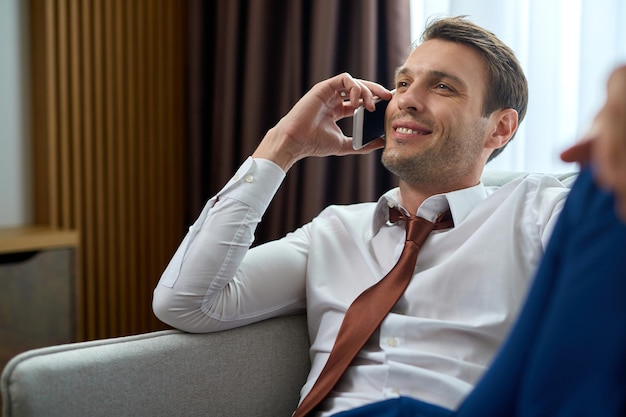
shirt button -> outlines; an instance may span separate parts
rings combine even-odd
[[[252,183],[254,180],[254,179],[253,175],[249,174],[245,176],[244,180],[248,183]]]
[[[389,208],[393,208],[395,207],[395,203],[393,201],[387,200],[387,204]]]
[[[388,345],[391,347],[397,347],[398,345],[398,340],[394,337],[389,337],[387,340]]]

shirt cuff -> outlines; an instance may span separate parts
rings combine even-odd
[[[263,213],[269,205],[285,177],[286,173],[280,167],[270,160],[265,159],[248,157],[231,179],[218,194],[219,198],[231,198],[249,206],[258,212]]]

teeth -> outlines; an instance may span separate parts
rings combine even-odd
[[[412,134],[417,133],[413,130],[408,128],[400,127],[396,129],[396,132],[403,134]]]

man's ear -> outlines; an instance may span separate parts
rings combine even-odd
[[[490,126],[488,131],[489,135],[486,142],[485,147],[491,149],[498,149],[506,145],[513,136],[518,126],[518,114],[516,110],[509,108],[503,109],[493,112],[490,117]]]

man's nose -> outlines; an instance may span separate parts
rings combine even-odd
[[[399,94],[397,92],[396,94],[398,109],[411,112],[420,112],[424,110],[425,105],[424,101],[425,93],[421,91],[419,87],[415,85],[411,85],[409,88]]]

